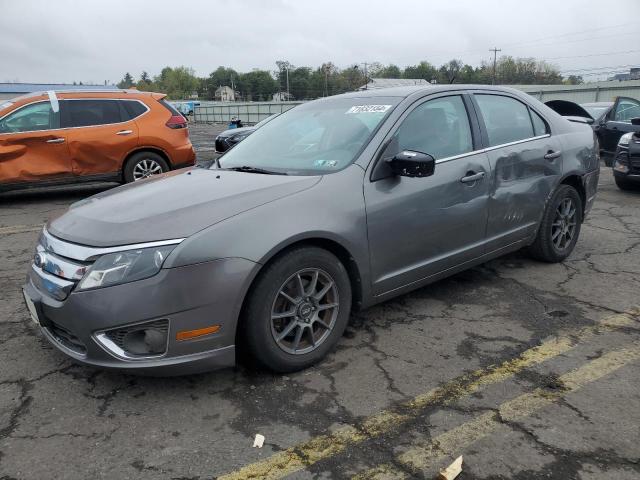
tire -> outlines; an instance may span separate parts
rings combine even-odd
[[[290,251],[277,258],[262,271],[249,294],[242,316],[239,341],[245,344],[248,354],[260,366],[279,373],[298,371],[318,362],[334,348],[346,328],[350,314],[352,297],[350,279],[344,266],[334,255],[323,249],[315,247],[301,247]],[[317,280],[312,288],[315,271]],[[316,293],[317,299],[311,297],[312,291]],[[326,289],[324,296],[319,296]],[[325,308],[334,304],[338,306]]]
[[[125,165],[123,173],[125,183],[129,183],[146,178],[152,175],[163,173],[169,171],[169,167],[166,161],[163,157],[156,153],[148,151],[142,151],[131,156]]]
[[[634,190],[638,190],[638,185],[624,178],[619,177],[614,175],[614,179],[617,186],[620,190],[627,191]]]
[[[583,206],[581,197],[574,187],[562,184],[554,193],[546,208],[534,243],[529,246],[529,252],[536,260],[552,263],[561,262],[570,255],[578,239],[583,218]],[[566,211],[567,204],[570,208],[569,213],[573,211],[572,216],[562,217]]]

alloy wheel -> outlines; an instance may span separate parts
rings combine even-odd
[[[329,336],[335,325],[339,310],[339,302],[338,291],[335,281],[327,272],[316,268],[308,268],[300,270],[288,278],[280,287],[274,300],[271,313],[271,333],[279,348],[290,354],[299,355],[308,353],[318,348]]]
[[[133,169],[133,177],[134,181],[135,181],[150,177],[152,175],[159,174],[163,172],[162,167],[156,160],[152,159],[142,159],[136,163]]]
[[[551,227],[551,239],[556,249],[563,250],[569,246],[575,234],[576,228],[576,208],[572,199],[567,197],[560,202],[557,208],[555,217]]]

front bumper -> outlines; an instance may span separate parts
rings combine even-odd
[[[33,303],[44,336],[59,350],[79,363],[101,368],[125,370],[132,373],[160,375],[179,375],[200,372],[235,365],[235,336],[237,320],[243,298],[256,264],[244,259],[230,258],[164,270],[150,278],[125,284],[85,291],[72,291],[66,299],[60,301],[47,294],[37,270],[31,269],[23,289],[26,297]],[[121,358],[97,340],[96,335],[101,331],[150,321],[167,319],[169,323],[168,340],[166,353],[152,358]],[[200,329],[219,324],[218,332],[189,340],[178,341],[175,336],[179,331]]]

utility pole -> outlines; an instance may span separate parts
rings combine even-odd
[[[364,67],[364,74],[365,86],[365,90],[368,90],[368,73],[367,71],[368,63],[366,62],[363,63]]]
[[[501,49],[497,49],[495,46],[494,48],[489,50],[490,52],[491,50],[494,54],[493,69],[493,73],[492,84],[495,84],[496,78],[496,72],[497,56],[497,52],[501,52]]]

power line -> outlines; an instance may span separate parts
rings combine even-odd
[[[496,76],[496,70],[497,56],[497,52],[501,52],[502,50],[495,47],[494,48],[489,50],[489,51],[493,51],[494,55],[493,67],[493,71],[492,84],[495,84]]]

